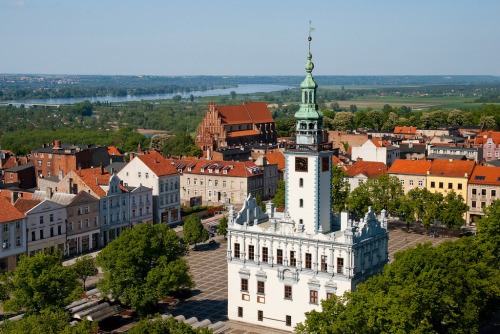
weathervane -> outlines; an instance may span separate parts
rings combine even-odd
[[[308,38],[309,46],[309,53],[310,51],[310,47],[312,38],[311,36],[311,32],[314,32],[315,30],[315,28],[311,27],[311,19],[309,22],[309,34]]]

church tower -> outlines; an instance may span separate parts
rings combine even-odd
[[[323,115],[318,107],[316,97],[317,84],[312,75],[313,65],[310,47],[305,66],[307,74],[301,85],[302,95],[302,102],[295,116],[297,120],[296,133],[296,141],[287,143],[285,152],[286,166],[286,209],[292,220],[298,225],[298,229],[310,234],[325,233],[332,230],[331,207],[331,164],[333,152],[331,143],[323,141]],[[309,46],[311,40],[309,35]]]

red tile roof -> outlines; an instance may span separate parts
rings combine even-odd
[[[183,173],[194,174],[205,174],[209,175],[211,174],[216,175],[238,177],[250,177],[255,175],[262,174],[262,169],[253,162],[251,161],[242,162],[236,161],[225,161],[203,160],[199,160],[197,161],[180,159],[178,160],[170,159],[169,162],[174,169],[181,169]],[[215,172],[219,169],[219,173]]]
[[[485,131],[478,134],[475,139],[475,144],[483,145],[487,143],[488,138],[491,138],[497,147],[500,143],[500,132],[489,131]]]
[[[152,153],[138,156],[134,159],[138,159],[144,163],[157,177],[161,177],[169,175],[173,175],[179,173],[178,170],[173,167],[171,163],[160,154],[156,152]]]
[[[11,221],[24,218],[26,217],[23,213],[18,210],[15,206],[11,204],[10,200],[2,196],[0,196],[0,223],[8,222]]]
[[[417,127],[395,127],[394,134],[416,134]]]
[[[38,200],[22,198],[19,198],[14,205],[16,209],[25,214],[26,212],[30,210],[37,205],[42,202],[42,200]]]
[[[112,146],[108,146],[108,154],[111,155],[117,156],[121,156],[121,154],[116,147]]]
[[[259,134],[257,131],[253,130],[244,130],[242,131],[233,131],[228,133],[227,136],[231,138],[235,137],[248,136],[258,135]]]
[[[391,146],[391,143],[385,140],[383,140],[379,138],[370,139],[370,141],[377,147],[382,147]]]
[[[475,161],[447,160],[434,160],[429,171],[432,176],[457,177],[465,177],[466,173],[468,178],[471,175],[475,165]]]
[[[363,174],[369,178],[375,178],[383,174],[387,174],[387,167],[384,163],[380,162],[366,161],[356,161],[353,165],[348,167],[347,172],[349,175],[349,177],[353,177],[359,174]]]
[[[10,156],[5,162],[2,167],[2,169],[8,169],[17,166],[17,161],[15,156]]]
[[[393,162],[391,167],[389,168],[388,173],[409,174],[426,175],[430,168],[431,168],[432,162],[430,161],[414,160],[410,160],[398,159]]]
[[[109,180],[111,176],[105,169],[101,169],[101,167],[97,167],[95,168],[91,168],[79,170],[76,170],[75,173],[87,186],[90,189],[99,197],[106,196],[106,191],[100,186],[106,186],[109,184]],[[120,189],[125,192],[128,192],[124,187],[120,185]]]
[[[284,171],[286,166],[284,154],[280,152],[274,152],[276,153],[266,154],[264,156],[268,161],[271,164],[277,164],[278,166],[278,170],[283,171]]]
[[[242,105],[222,106],[217,106],[215,107],[221,115],[223,123],[228,124],[256,123],[263,123],[274,122],[269,110],[265,102],[252,102],[248,103],[243,103]]]
[[[476,166],[469,180],[469,183],[495,185],[500,186],[500,167],[478,166]]]

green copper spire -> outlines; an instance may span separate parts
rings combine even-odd
[[[316,100],[316,90],[318,86],[313,77],[312,74],[314,67],[312,60],[312,55],[310,51],[310,43],[312,39],[310,34],[308,38],[309,44],[309,52],[307,56],[307,61],[305,65],[305,69],[307,73],[305,78],[301,85],[302,95],[302,102],[299,109],[294,115],[297,120],[297,143],[310,144],[317,144],[321,143],[321,139],[323,115],[319,110]]]

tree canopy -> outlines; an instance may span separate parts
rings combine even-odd
[[[189,244],[195,244],[203,242],[209,239],[209,236],[207,231],[203,226],[199,217],[195,214],[191,214],[185,222],[183,228],[184,241]]]
[[[196,146],[193,138],[186,132],[176,135],[165,140],[163,147],[163,154],[166,156],[172,155],[177,156],[187,155],[190,156],[201,156],[202,152],[200,148]]]
[[[166,297],[173,292],[183,288],[192,288],[194,285],[186,259],[180,258],[188,253],[188,246],[182,243],[176,233],[165,224],[140,224],[136,227],[123,231],[119,237],[105,247],[97,257],[97,263],[102,269],[104,276],[96,286],[105,294],[109,294],[125,303],[142,316],[152,312],[156,306],[158,299]]]
[[[80,257],[76,258],[73,268],[78,277],[83,283],[83,289],[86,290],[85,282],[88,277],[92,276],[97,275],[98,271],[95,265],[95,260],[90,255],[80,256]]]
[[[338,165],[334,164],[332,167],[332,207],[335,212],[340,212],[346,210],[346,201],[349,196],[350,188],[349,182],[347,180],[348,174],[341,169]]]
[[[226,236],[227,234],[228,221],[226,216],[223,216],[219,221],[218,225],[218,229],[217,229],[219,234]]]
[[[6,274],[3,279],[6,289],[10,292],[11,298],[2,301],[2,307],[4,311],[9,311],[18,312],[23,309],[30,313],[37,313],[45,309],[61,309],[72,302],[78,299],[82,292],[77,276],[73,269],[69,267],[63,267],[61,256],[57,254],[50,254],[40,253],[32,257],[21,256],[18,267],[12,272]]]
[[[277,186],[277,191],[272,201],[276,208],[285,206],[285,183],[283,180],[279,180]]]
[[[39,314],[32,314],[27,316],[23,316],[19,321],[6,320],[0,325],[0,329],[3,334],[20,334],[33,333],[56,334],[91,334],[97,327],[97,323],[92,323],[86,320],[86,319],[80,322],[76,322],[74,326],[70,326],[70,316],[61,310],[44,310]]]

